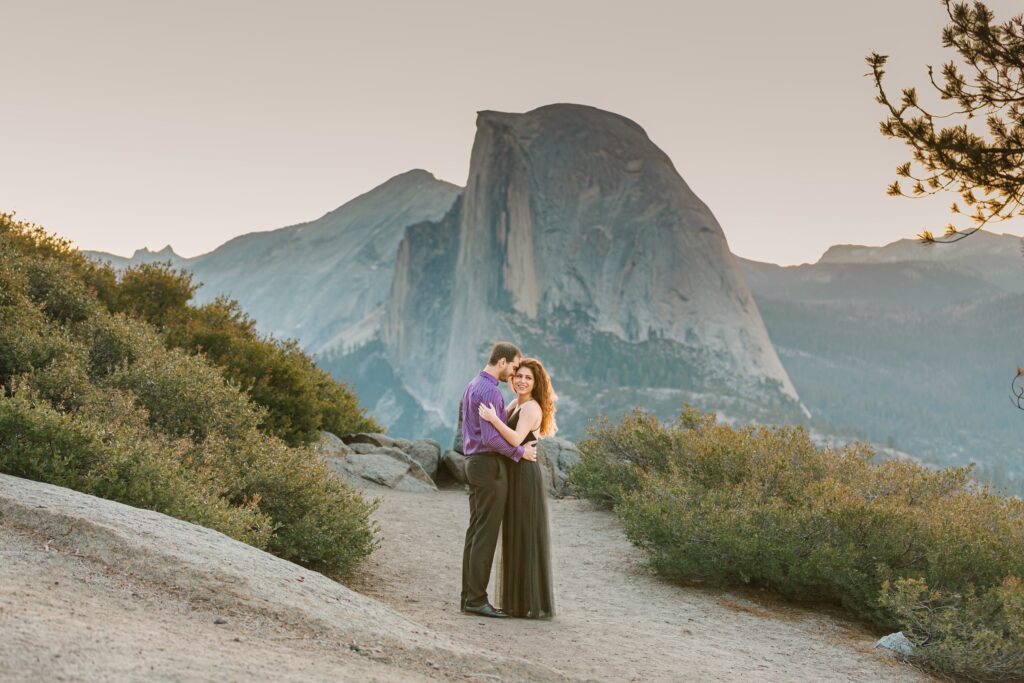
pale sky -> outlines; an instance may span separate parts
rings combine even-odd
[[[877,124],[882,115],[863,59],[872,49],[890,55],[890,88],[926,85],[925,64],[949,60],[938,39],[946,15],[938,0],[865,0],[839,3],[805,0],[727,2],[562,0],[390,2],[66,0],[0,1],[0,87],[0,208],[70,238],[80,247],[127,255],[139,247],[160,248],[169,243],[185,257],[207,252],[235,235],[313,220],[398,173],[417,167],[464,186],[478,109],[520,112],[555,102],[583,103],[623,114],[640,124],[719,219],[734,254],[787,265],[815,260],[835,243],[881,244],[946,225],[951,196],[929,201],[896,200],[883,194],[896,165],[909,158],[901,143],[880,137]],[[987,2],[1001,21],[1022,10],[1019,0]],[[999,232],[1024,232],[1020,219],[992,227]]]

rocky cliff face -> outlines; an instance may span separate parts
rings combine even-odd
[[[756,400],[797,403],[797,395],[775,353],[754,302],[717,221],[638,125],[620,116],[582,105],[550,105],[523,115],[481,111],[465,194],[442,221],[411,227],[400,247],[384,331],[386,354],[413,395],[442,414],[451,414],[464,386],[483,363],[491,341],[508,338],[547,362],[569,406],[584,407],[588,396],[617,386],[692,391],[760,392]]]
[[[237,298],[265,332],[296,339],[336,376],[352,383],[370,411],[396,435],[449,439],[461,390],[483,364],[490,345],[499,338],[513,341],[548,365],[560,394],[559,423],[569,439],[582,435],[584,425],[598,413],[617,414],[638,404],[671,418],[685,401],[729,416],[782,420],[805,412],[770,342],[758,310],[717,221],[639,125],[615,114],[580,105],[552,105],[524,114],[480,112],[466,189],[438,181],[425,171],[411,171],[389,181],[314,222],[235,238],[211,253],[182,263],[201,281],[200,302],[222,293]]]
[[[401,375],[436,375],[443,358],[441,352],[450,344],[454,276],[459,247],[459,231],[463,200],[460,195],[442,220],[437,222],[426,221],[409,227],[399,245],[382,334],[391,362]]]

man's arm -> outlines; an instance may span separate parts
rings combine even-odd
[[[510,458],[517,463],[523,457],[524,451],[523,446],[514,446],[504,439],[492,424],[481,419],[477,416],[480,423],[482,442],[488,449]],[[500,419],[505,419],[504,404],[504,398],[496,387],[492,390],[487,392],[481,398],[481,403],[494,405]]]

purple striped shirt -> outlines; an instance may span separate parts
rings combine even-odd
[[[524,453],[524,447],[510,445],[494,426],[480,417],[477,410],[480,405],[493,405],[500,420],[506,420],[504,398],[498,386],[498,380],[485,371],[481,371],[478,376],[471,381],[464,392],[462,404],[462,430],[464,449],[464,455],[468,456],[479,453],[492,452],[508,457],[517,462],[521,459]]]

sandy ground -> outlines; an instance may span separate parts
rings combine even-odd
[[[348,587],[195,525],[62,489],[0,475],[0,681],[382,681],[731,681],[928,681],[928,677],[871,648],[876,636],[834,614],[798,609],[748,596],[673,586],[645,572],[640,553],[627,542],[614,516],[577,500],[551,501],[558,616],[551,621],[494,620],[464,615],[457,610],[462,541],[468,510],[466,494],[457,490],[415,494],[376,489],[383,545]]]
[[[323,576],[199,526],[69,490],[0,474],[0,681],[321,681],[522,680],[563,681],[563,674],[523,658],[498,655],[412,621],[380,603]]]
[[[557,616],[552,621],[496,620],[463,615],[458,611],[462,542],[468,514],[467,496],[460,490],[445,490],[430,495],[375,491],[382,502],[376,516],[384,536],[382,547],[371,559],[354,588],[389,605],[412,620],[462,638],[495,653],[523,657],[556,669],[572,678],[613,681],[928,681],[930,677],[872,648],[877,636],[839,616],[722,592],[680,587],[658,579],[645,570],[640,552],[628,542],[614,516],[580,500],[556,500],[551,502],[552,534]]]

